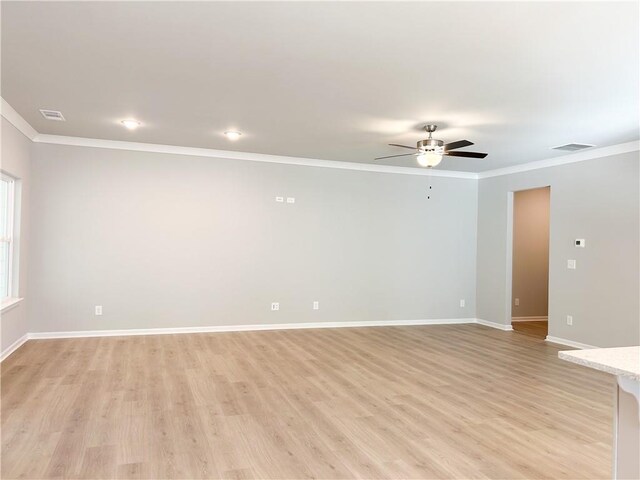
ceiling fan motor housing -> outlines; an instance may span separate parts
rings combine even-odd
[[[435,139],[429,138],[428,139],[422,140],[417,142],[417,147],[420,151],[427,152],[432,152],[440,154],[444,153],[444,141]]]

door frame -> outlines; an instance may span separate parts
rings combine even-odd
[[[552,196],[552,187],[549,183],[544,185],[534,186],[507,191],[507,210],[506,255],[506,296],[505,300],[506,324],[511,328],[512,320],[513,259],[514,209],[514,194],[517,192],[545,188],[549,188],[549,247],[548,270],[548,284],[550,287],[551,259],[551,245],[552,231],[551,227],[552,223],[551,208],[553,199]],[[549,314],[549,308],[551,301],[551,291],[549,287],[548,294],[547,304],[548,310],[548,327],[550,327],[551,316]]]

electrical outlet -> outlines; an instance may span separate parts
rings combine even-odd
[[[573,324],[573,317],[571,315],[567,315],[566,317],[566,321],[567,325],[572,326]]]
[[[279,311],[279,304],[278,302],[274,302],[272,303],[271,304],[271,310],[274,311]]]
[[[463,306],[464,308],[466,303],[465,299],[460,299],[460,300],[459,304],[462,309]]]
[[[295,203],[295,198],[293,197],[287,197],[286,199],[286,203],[292,204]]]
[[[314,301],[313,304],[313,310],[319,310],[319,303],[318,301]]]
[[[95,305],[95,315],[98,316],[102,315],[103,313],[103,307],[101,305],[97,305],[96,307]]]
[[[519,298],[515,298],[515,306],[519,306],[520,305],[520,301]]]
[[[568,260],[567,261],[567,268],[570,269],[576,269],[576,260],[574,259],[570,259]]]
[[[275,199],[275,201],[279,203],[283,203],[284,201],[284,197],[278,196],[276,196]]]

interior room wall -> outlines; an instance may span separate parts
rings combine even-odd
[[[31,140],[26,137],[2,116],[0,129],[1,143],[0,169],[8,174],[18,179],[20,196],[20,218],[19,231],[15,231],[14,246],[18,252],[17,256],[19,264],[18,293],[24,300],[1,313],[0,330],[0,351],[3,352],[29,332],[28,326],[27,305],[30,299],[27,291],[29,250],[27,241],[30,237],[29,233],[30,213],[29,201],[30,197],[30,186],[31,163],[30,154],[32,145]]]
[[[514,192],[513,215],[513,249],[512,288],[512,318],[547,317],[548,311],[549,238],[549,209],[550,191],[549,187]]]
[[[473,318],[475,314],[477,181],[473,179],[416,176],[325,168],[34,143],[32,257],[31,261],[32,331],[43,332],[293,323]],[[295,203],[275,202],[276,196],[295,198]],[[103,305],[103,316],[94,315],[95,305]],[[280,302],[280,311],[272,312],[271,303]],[[319,301],[319,310],[312,310],[313,301]]]
[[[509,192],[551,185],[550,216],[549,328],[549,336],[602,347],[640,344],[639,268],[639,152],[635,151],[591,160],[507,175],[484,178],[479,181],[477,273],[477,317],[505,324],[510,324],[509,297],[507,290],[507,208]],[[586,248],[575,248],[575,238],[586,238]],[[577,268],[573,271],[567,268],[568,259],[575,259]],[[567,325],[566,315],[573,316],[573,326]]]

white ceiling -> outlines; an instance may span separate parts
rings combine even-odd
[[[429,121],[442,126],[435,138],[451,141],[466,138],[477,145],[466,149],[490,153],[486,160],[445,158],[440,169],[480,171],[563,155],[548,148],[573,141],[605,146],[639,139],[639,2],[370,3],[366,2],[281,3],[55,2],[2,2],[2,96],[40,133],[189,146],[368,163],[376,156],[405,152],[386,146],[387,142],[412,143],[424,137],[418,129]],[[62,110],[66,123],[43,120],[39,108]],[[118,123],[129,116],[139,119],[145,125],[132,133]],[[240,141],[230,143],[221,132],[235,128],[245,133]],[[412,166],[411,156],[381,164]]]

